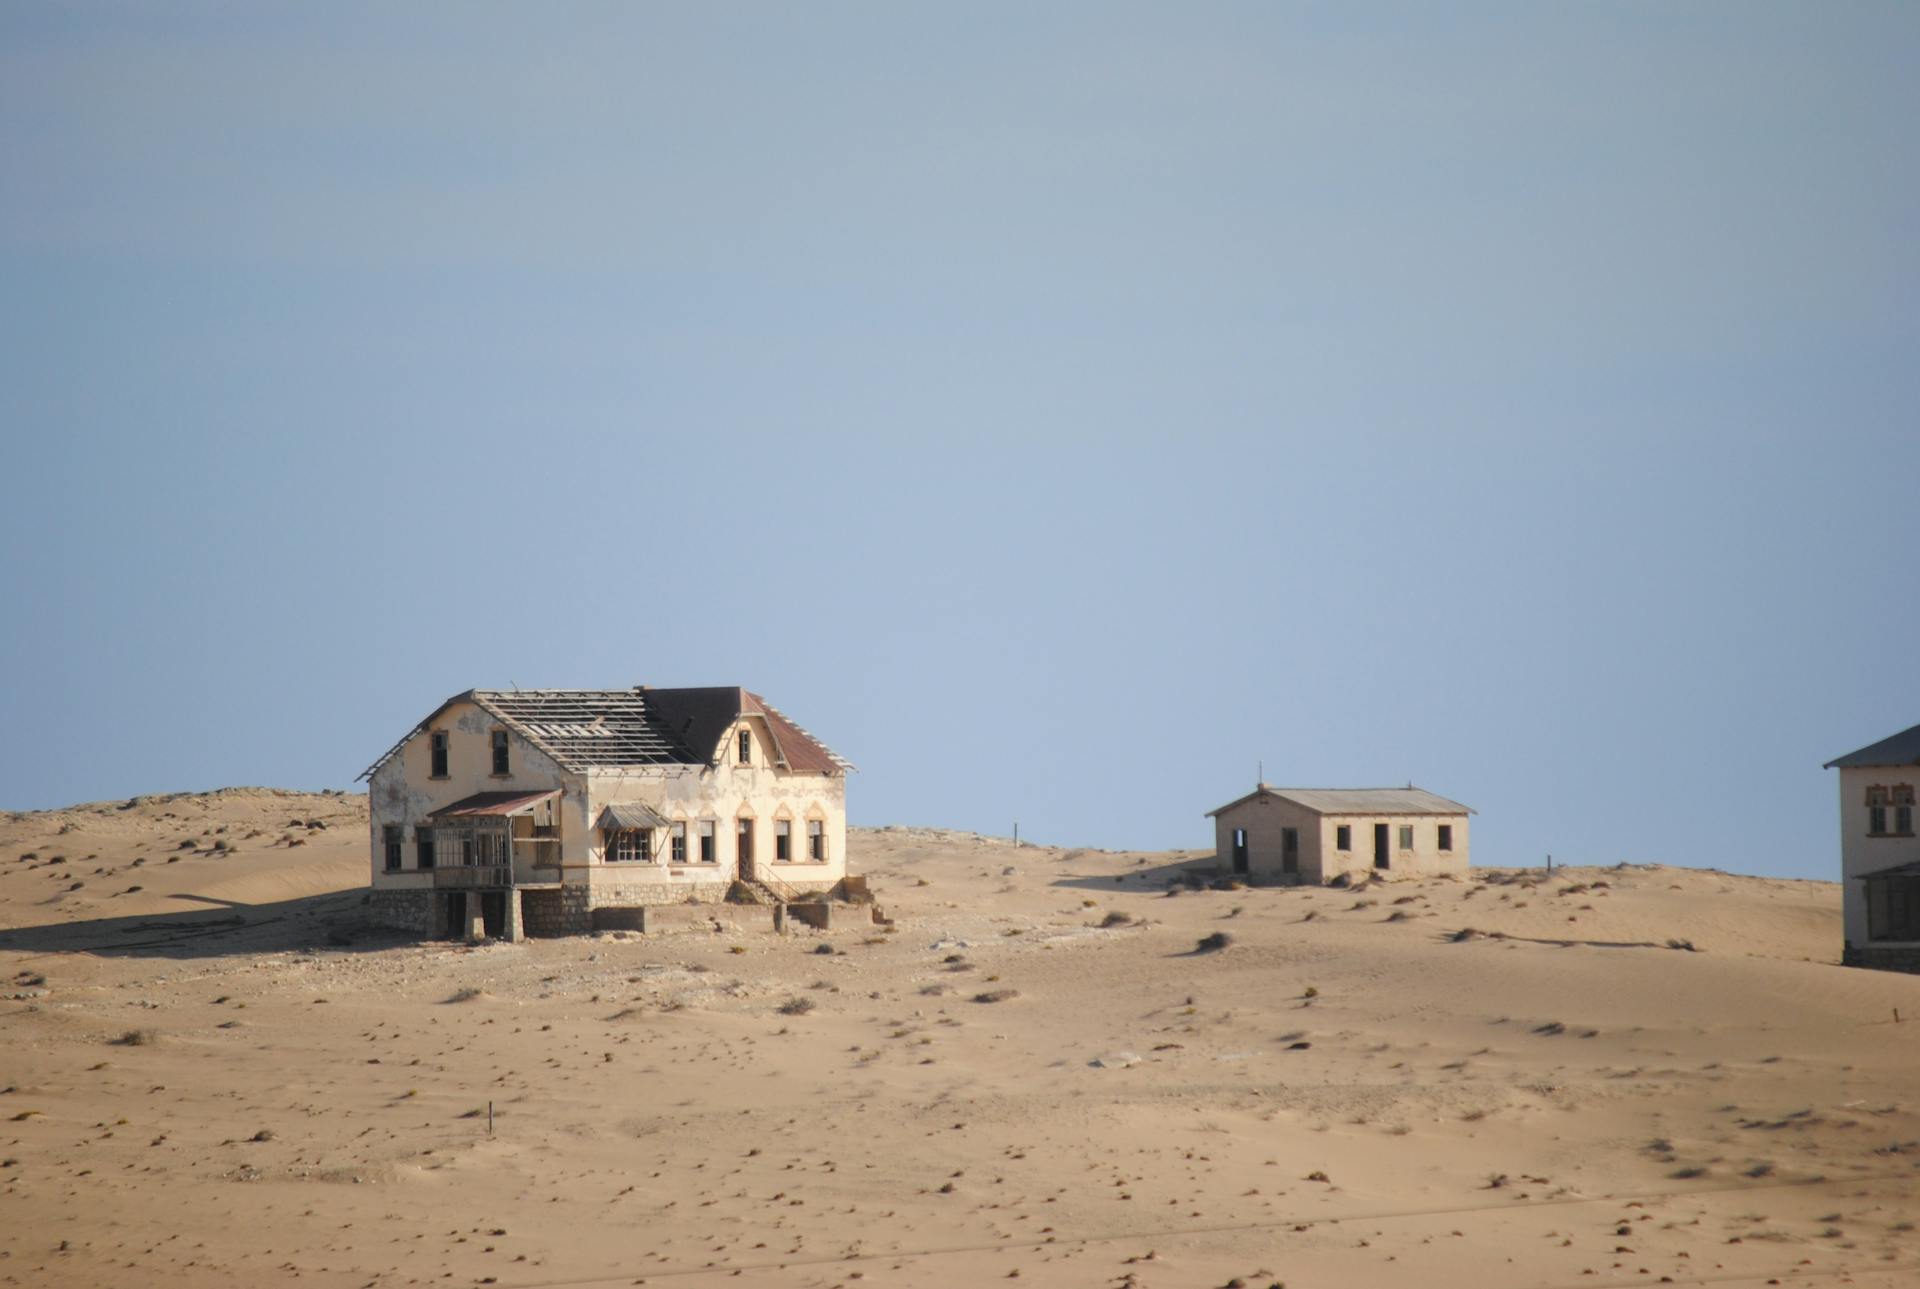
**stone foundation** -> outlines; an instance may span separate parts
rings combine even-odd
[[[871,924],[878,920],[873,905],[845,903],[831,898],[839,883],[788,884],[796,891],[819,898],[782,906],[726,904],[727,882],[675,886],[653,883],[595,887],[577,885],[545,890],[506,891],[504,938],[572,936],[617,930],[651,932],[667,929],[782,930],[788,918],[820,930]],[[478,894],[468,903],[465,892],[427,889],[375,890],[368,894],[369,922],[428,938],[467,932],[480,909]]]
[[[437,920],[436,892],[430,889],[378,890],[370,891],[367,902],[369,921],[375,925],[405,931],[424,936],[432,936],[440,930]]]
[[[1870,944],[1863,947],[1847,944],[1843,953],[1843,965],[1909,973],[1920,974],[1920,945],[1879,946]]]

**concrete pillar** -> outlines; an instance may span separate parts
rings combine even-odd
[[[466,892],[465,897],[465,910],[466,940],[470,943],[478,943],[486,938],[482,901],[478,892]]]
[[[784,904],[775,903],[772,909],[773,930],[777,933],[784,933],[786,929],[786,908]]]
[[[507,941],[515,943],[521,942],[525,937],[522,910],[522,892],[518,889],[511,889],[507,892],[505,933]]]

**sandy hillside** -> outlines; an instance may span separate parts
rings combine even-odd
[[[359,925],[366,842],[364,799],[239,790],[0,817],[0,1283],[26,1285],[968,1285],[1014,1278],[1044,1285],[1532,1288],[1658,1284],[1920,1285],[1920,978],[1840,969],[1837,888],[1668,868],[1592,869],[1339,889],[1166,891],[1182,856],[1049,849],[921,830],[855,831],[850,847],[893,925],[858,931],[601,937],[474,947],[408,943]]]

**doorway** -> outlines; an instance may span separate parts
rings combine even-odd
[[[1233,830],[1232,853],[1232,872],[1243,874],[1249,872],[1249,851],[1247,829],[1237,828]]]
[[[1389,825],[1382,823],[1375,823],[1373,830],[1373,865],[1375,869],[1384,870],[1390,867],[1390,854],[1388,846],[1389,836]]]
[[[1282,833],[1282,873],[1288,875],[1297,875],[1299,871],[1299,834],[1297,828],[1283,828]]]
[[[750,818],[738,819],[737,834],[738,879],[744,881],[751,881],[755,879],[754,860],[754,821]]]

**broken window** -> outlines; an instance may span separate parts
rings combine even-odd
[[[385,869],[389,871],[398,871],[402,866],[403,838],[403,827],[391,824],[383,826],[383,838]]]
[[[1297,873],[1299,856],[1299,836],[1297,828],[1283,828],[1281,833],[1282,871],[1286,873]]]
[[[417,826],[415,832],[417,854],[416,865],[419,869],[433,869],[435,865],[435,847],[434,832],[431,827]]]
[[[791,858],[791,822],[787,820],[777,820],[775,827],[775,862],[789,862]]]
[[[504,730],[493,730],[491,736],[492,760],[492,774],[496,776],[505,776],[509,774],[509,743],[508,732]]]
[[[717,862],[716,843],[716,820],[706,819],[699,822],[699,862],[709,864]]]
[[[751,753],[752,741],[750,731],[743,728],[738,732],[737,757],[737,764],[746,765],[751,763]]]
[[[1452,848],[1452,826],[1448,824],[1440,824],[1437,828],[1437,849],[1443,852],[1450,852]]]
[[[1351,851],[1352,847],[1351,830],[1351,825],[1337,825],[1336,830],[1336,849],[1340,851]]]
[[[430,737],[431,755],[430,775],[434,778],[449,778],[449,734],[445,731],[433,731]]]
[[[1893,941],[1920,941],[1920,877],[1904,876],[1871,878],[1865,882],[1868,917],[1868,936],[1870,940]]]
[[[808,840],[809,860],[816,862],[825,862],[824,822],[816,820],[808,822]]]
[[[609,862],[651,862],[651,831],[643,829],[620,829],[609,832],[606,853]]]
[[[671,825],[670,836],[670,862],[677,865],[687,863],[687,840],[686,823],[676,822]]]
[[[1414,845],[1414,829],[1412,825],[1399,825],[1398,830],[1398,848],[1402,850],[1412,850]]]

